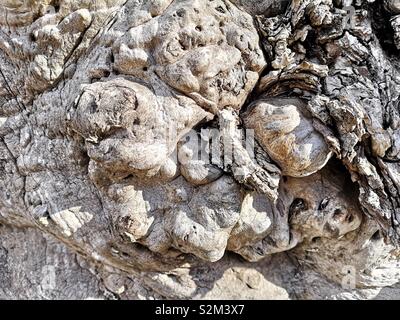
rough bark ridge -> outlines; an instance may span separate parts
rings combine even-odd
[[[2,298],[135,298],[139,299],[182,298],[400,298],[396,285],[399,279],[400,188],[400,3],[396,0],[95,0],[0,0],[0,274]]]

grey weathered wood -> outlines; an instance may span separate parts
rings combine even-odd
[[[399,280],[400,188],[400,6],[397,0],[297,0],[285,1],[263,0],[128,0],[86,1],[64,0],[1,0],[0,5],[0,223],[0,298],[157,298],[393,298],[400,297],[396,284]],[[62,282],[66,279],[77,285],[72,289]],[[52,272],[64,269],[54,281]]]

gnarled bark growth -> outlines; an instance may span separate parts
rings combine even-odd
[[[400,227],[400,6],[396,0],[293,0],[289,1],[195,0],[108,0],[86,1],[63,0],[0,1],[0,224],[0,278],[4,274],[5,289],[0,290],[0,297],[58,297],[81,298],[86,291],[86,297],[155,298],[359,298],[400,296],[394,286],[400,280],[398,250]],[[12,269],[31,267],[19,264],[16,255],[48,245],[55,253],[41,252],[31,260],[55,260],[32,271],[48,273],[60,267],[60,258],[71,262],[65,268],[77,282],[86,281],[89,287],[70,292],[54,280],[53,286],[61,293],[39,289],[23,293],[10,284],[21,278]],[[24,244],[14,244],[19,236]]]

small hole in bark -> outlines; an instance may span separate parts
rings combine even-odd
[[[201,26],[197,26],[196,25],[195,30],[201,32],[202,31],[202,27]]]
[[[318,242],[321,238],[322,237],[315,237],[313,238],[312,238],[311,242],[314,243]]]
[[[330,199],[324,198],[326,199],[324,199],[320,202],[319,207],[318,209],[320,210],[324,210],[327,206],[329,203]]]
[[[300,198],[296,198],[292,203],[290,207],[290,210],[293,211],[303,210],[307,208],[307,207],[304,200]]]
[[[128,180],[134,178],[133,174],[130,174],[124,178],[124,180]]]
[[[380,230],[377,230],[372,236],[370,239],[372,241],[377,241],[381,239],[381,234]]]
[[[303,199],[299,198],[294,199],[294,200],[290,206],[289,211],[289,220],[291,219],[299,213],[304,210],[307,210],[308,208],[308,207],[306,203]]]
[[[215,8],[215,10],[221,13],[225,14],[226,13],[225,9],[221,6],[219,6]]]
[[[148,67],[143,67],[142,70],[146,72],[148,71]]]
[[[129,254],[125,252],[121,252],[121,255],[125,258],[127,258],[131,256]]]
[[[352,214],[348,214],[346,218],[346,220],[349,224],[350,223],[354,220],[354,218]]]
[[[186,45],[180,40],[178,41],[180,45],[182,50],[186,50]]]
[[[104,77],[109,77],[110,75],[110,71],[106,70],[104,72]]]

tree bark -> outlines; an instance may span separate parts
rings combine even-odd
[[[0,266],[0,298],[137,299],[189,298],[218,299],[342,299],[399,298],[400,170],[400,6],[398,0],[139,0],[76,1],[70,0],[0,1]]]

